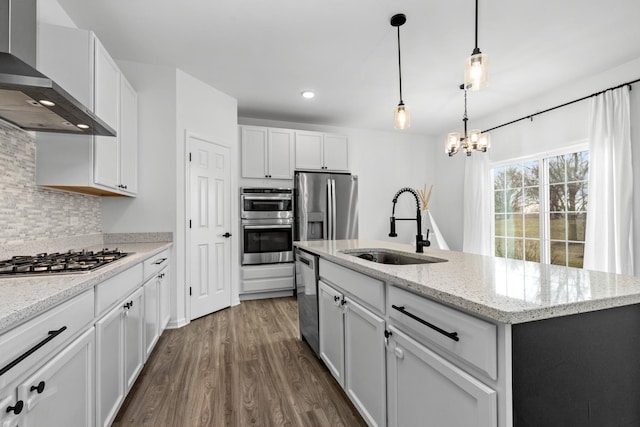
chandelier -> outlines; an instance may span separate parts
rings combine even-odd
[[[459,88],[464,90],[464,114],[462,119],[464,126],[464,133],[462,136],[460,132],[451,132],[447,134],[445,145],[445,151],[450,157],[462,150],[470,157],[473,151],[479,151],[486,152],[490,145],[490,134],[484,131],[484,133],[477,129],[472,130],[468,133],[467,128],[467,123],[468,119],[467,112],[467,88],[465,84],[462,84]]]

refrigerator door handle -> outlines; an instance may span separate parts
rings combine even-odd
[[[333,235],[333,224],[331,221],[333,217],[331,216],[331,212],[333,212],[333,194],[331,188],[331,179],[327,179],[327,210],[326,214],[327,234],[325,234],[327,240],[331,239]]]
[[[336,228],[336,194],[335,179],[330,179],[331,183],[332,191],[331,190],[332,197],[332,209],[331,214],[332,234],[331,236],[332,240],[335,240],[337,235]]]

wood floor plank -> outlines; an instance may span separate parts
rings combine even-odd
[[[341,426],[350,427],[366,425],[329,372],[305,343],[299,340],[297,305],[295,297],[249,301],[198,319],[180,329],[165,331],[115,420],[113,427],[243,427],[247,426],[334,427]]]

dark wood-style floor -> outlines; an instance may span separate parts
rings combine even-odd
[[[349,427],[366,425],[331,375],[306,344],[299,340],[296,299],[286,298],[246,301],[239,305],[201,318],[180,329],[165,331],[117,416],[113,426],[193,427],[198,426],[263,426],[342,426]]]

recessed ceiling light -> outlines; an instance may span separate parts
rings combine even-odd
[[[77,124],[77,127],[83,129],[89,129],[89,126],[85,124]]]
[[[40,100],[39,103],[47,107],[51,107],[55,106],[55,103],[47,100]]]
[[[306,90],[301,92],[302,97],[303,97],[306,99],[311,99],[315,97],[315,92],[308,90]]]

